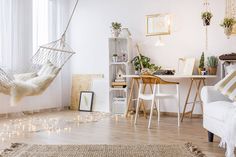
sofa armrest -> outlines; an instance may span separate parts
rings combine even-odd
[[[220,101],[224,101],[233,102],[214,88],[214,86],[206,86],[202,88],[201,93],[201,98],[203,102],[203,104],[206,104],[211,102]]]

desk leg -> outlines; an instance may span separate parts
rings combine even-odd
[[[134,86],[135,79],[133,78],[132,77],[131,84],[131,88],[129,96],[128,103],[125,115],[126,119],[128,116],[128,114],[130,110],[131,106],[132,99]]]
[[[182,123],[185,115],[186,109],[189,99],[192,88],[193,82],[195,80],[191,79],[190,87],[189,88],[188,93],[186,98],[184,107],[182,115],[181,121]]]
[[[196,90],[198,91],[196,91],[193,103],[190,115],[190,118],[192,118],[192,116],[197,100],[198,96],[200,99],[200,88],[202,83],[202,79],[198,80],[200,81],[196,80],[195,79],[196,86]]]

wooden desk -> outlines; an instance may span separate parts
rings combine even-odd
[[[192,118],[192,116],[196,103],[199,102],[201,103],[201,109],[203,110],[202,102],[201,99],[200,95],[201,85],[205,86],[206,85],[205,80],[206,79],[216,78],[218,76],[212,75],[155,75],[163,79],[190,79],[191,81],[185,102],[184,107],[182,114],[181,121],[182,122],[185,116],[188,115]],[[123,77],[127,78],[131,78],[131,88],[129,96],[128,101],[127,107],[125,115],[127,117],[129,112],[131,111],[134,112],[134,109],[131,108],[131,104],[133,99],[133,93],[135,85],[135,82],[138,88],[139,84],[140,76],[138,75],[124,75]],[[190,95],[191,93],[193,88],[193,84],[197,85],[196,86],[196,90],[195,95],[193,102],[189,102]],[[192,104],[192,108],[190,111],[186,112],[186,109],[189,104]],[[146,114],[145,108],[143,104],[144,114]],[[199,98],[199,101],[196,100]]]

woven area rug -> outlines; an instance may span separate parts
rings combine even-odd
[[[16,143],[12,144],[11,148],[5,150],[0,156],[1,157],[205,157],[205,155],[190,143],[183,145],[34,145],[20,144]]]

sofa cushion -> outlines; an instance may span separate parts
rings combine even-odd
[[[233,101],[236,101],[236,70],[233,71],[226,76],[225,78],[220,81],[215,85],[216,89],[220,91],[222,94],[226,96]]]
[[[228,111],[234,108],[234,104],[229,102],[223,101],[217,101],[215,102],[209,103],[204,105],[204,115],[206,115],[207,116],[223,122],[225,121],[225,119],[227,116]]]

